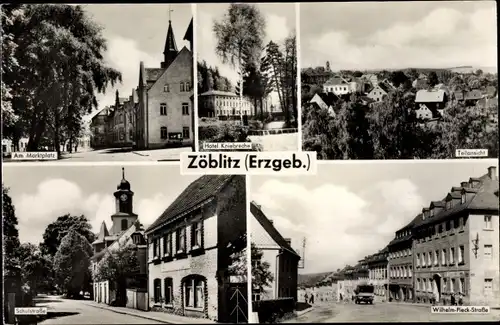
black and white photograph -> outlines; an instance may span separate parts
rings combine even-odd
[[[296,3],[237,3],[232,4],[222,3],[215,4],[201,3],[197,7],[196,22],[196,36],[198,99],[198,135],[200,151],[213,149],[203,144],[235,142],[250,142],[246,146],[255,151],[295,151],[299,149],[297,93],[298,83],[296,31]]]
[[[193,12],[191,4],[94,4],[78,5],[56,4],[15,4],[2,6],[2,149],[4,161],[20,160],[16,152],[55,152],[57,160],[69,162],[179,160],[181,152],[194,151],[193,70]],[[21,157],[34,155],[20,153]]]
[[[455,150],[466,149],[475,157],[497,158],[499,148],[498,119],[497,26],[496,1],[390,1],[382,2],[300,3],[300,47],[302,126],[302,150],[318,152],[318,159],[338,160],[357,159],[453,159],[463,155]]]
[[[4,274],[4,318],[6,324],[173,324],[246,323],[248,317],[246,195],[246,181],[244,176],[228,175],[180,176],[178,164],[147,166],[21,166],[13,164],[4,168],[2,188],[3,196]],[[46,314],[25,316],[13,313],[20,307],[45,308]]]
[[[260,322],[304,323],[331,322],[396,322],[489,321],[500,320],[499,201],[498,160],[493,159],[455,161],[446,160],[417,163],[397,161],[367,164],[359,162],[318,165],[318,173],[314,176],[280,177],[251,176],[249,194],[251,200],[249,229],[252,252],[252,304]],[[457,313],[431,312],[431,308],[459,308],[459,306],[488,306],[491,311],[483,313]]]

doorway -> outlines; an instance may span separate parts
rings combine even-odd
[[[436,298],[437,302],[441,300],[441,276],[438,274],[434,274],[433,279],[434,284],[433,291],[434,294]]]

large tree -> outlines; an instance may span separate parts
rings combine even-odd
[[[2,76],[6,89],[10,90],[10,104],[15,115],[19,117],[15,124],[5,136],[13,139],[15,144],[18,137],[29,136],[28,151],[36,151],[43,143],[44,139],[50,138],[51,145],[59,154],[61,139],[73,139],[78,132],[81,124],[81,116],[90,111],[97,105],[95,93],[104,92],[109,85],[121,80],[121,74],[106,65],[103,54],[106,50],[106,41],[102,34],[102,28],[94,23],[80,6],[42,4],[44,5],[23,5],[17,10],[11,10],[7,7],[6,14],[13,23],[2,25],[2,32],[9,35],[9,39],[15,46],[7,47],[12,58],[17,64],[10,64]]]
[[[2,184],[2,198],[3,218],[2,222],[3,226],[3,243],[4,265],[4,271],[6,276],[14,276],[18,275],[20,265],[19,256],[20,241],[19,240],[18,221],[15,212],[15,208],[9,195],[9,189]]]
[[[137,248],[135,245],[128,243],[122,243],[116,250],[106,251],[102,259],[98,262],[96,270],[93,273],[93,278],[96,282],[107,281],[116,284],[117,292],[117,305],[124,306],[126,302],[126,289],[127,279],[130,278],[140,270],[140,265],[137,256]]]
[[[47,255],[43,255],[39,247],[30,243],[23,243],[19,250],[19,255],[21,263],[22,273],[22,282],[34,296],[44,290],[50,290],[54,289],[52,273],[53,262],[51,257]]]
[[[234,67],[239,72],[240,78],[239,84],[243,84],[243,77],[245,73],[244,68],[245,65],[253,65],[257,66],[263,46],[263,41],[265,34],[265,20],[259,9],[254,4],[233,3],[229,5],[228,10],[222,19],[214,22],[213,30],[215,34],[217,42],[216,49],[216,54],[222,59],[223,63],[228,63]],[[243,94],[241,88],[240,99]]]
[[[271,285],[274,280],[273,273],[269,270],[270,266],[269,262],[262,260],[263,255],[263,251],[260,249],[252,242],[251,245],[251,263],[252,267],[251,271],[252,277],[252,291],[262,293]]]
[[[89,267],[90,265],[90,258],[93,254],[92,246],[85,237],[81,235],[75,230],[71,229],[63,238],[54,258],[54,268],[56,277],[56,281],[60,287],[68,297],[77,297],[80,291],[86,291],[90,290],[91,276]]]
[[[43,235],[43,241],[41,245],[42,252],[54,257],[63,238],[67,235],[70,230],[74,230],[86,238],[88,242],[92,243],[95,239],[95,235],[92,231],[92,227],[86,217],[82,215],[78,216],[74,216],[67,214],[57,218],[56,220],[47,226]]]

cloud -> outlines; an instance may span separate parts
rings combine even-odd
[[[217,43],[212,27],[215,20],[219,20],[223,14],[215,16],[209,13],[198,9],[197,18],[197,49],[199,60],[205,60],[209,66],[217,66],[222,76],[228,77],[234,86],[238,79],[238,75],[234,67],[228,64],[224,64],[220,58],[216,55],[215,50]],[[281,44],[284,42],[285,38],[289,36],[291,31],[289,24],[286,18],[278,15],[268,13],[264,13],[266,24],[264,44],[267,44],[271,39],[276,43]]]
[[[310,273],[334,270],[348,264],[354,264],[365,256],[383,248],[393,236],[395,230],[411,220],[423,201],[415,185],[407,179],[402,179],[374,184],[361,193],[357,194],[344,187],[333,184],[325,184],[310,190],[300,184],[271,179],[262,184],[251,196],[262,208],[268,217],[273,220],[275,227],[286,237],[292,238],[292,246],[299,249],[303,238],[306,237],[307,243],[305,263],[306,267],[305,272]]]
[[[159,67],[162,60],[161,54],[153,56],[139,49],[136,41],[134,40],[115,35],[105,35],[108,40],[108,49],[105,54],[104,57],[107,64],[121,72],[123,80],[121,84],[118,84],[114,87],[108,87],[105,94],[98,94],[99,107],[101,108],[107,105],[114,104],[115,92],[118,88],[121,97],[128,98],[132,93],[132,89],[137,88],[139,77],[139,65],[142,60],[146,67]]]
[[[115,212],[115,198],[111,194],[96,193],[84,194],[77,184],[63,179],[46,179],[38,185],[35,192],[31,194],[24,194],[13,198],[13,202],[16,208],[16,213],[19,223],[20,241],[37,244],[43,240],[43,233],[48,225],[53,222],[60,216],[69,213],[73,215],[85,215],[89,221],[94,232],[98,232],[103,220],[110,230],[112,224],[110,216]],[[158,193],[150,198],[135,200],[135,211],[139,216],[139,220],[146,226],[151,224],[175,198],[171,198],[162,193]]]
[[[330,61],[333,70],[348,69],[364,69],[418,67],[440,67],[444,68],[462,65],[485,66],[497,66],[497,58],[496,15],[494,10],[479,10],[467,13],[462,13],[454,9],[438,8],[419,21],[404,23],[397,23],[382,30],[376,30],[361,39],[352,37],[349,32],[342,30],[335,30],[322,34],[315,38],[301,41],[303,53],[302,57],[306,66],[324,65],[324,61]]]

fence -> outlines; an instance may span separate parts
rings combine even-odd
[[[248,135],[259,136],[270,135],[283,134],[296,133],[298,132],[298,128],[287,128],[283,129],[279,129],[261,130],[250,130],[248,131]]]

